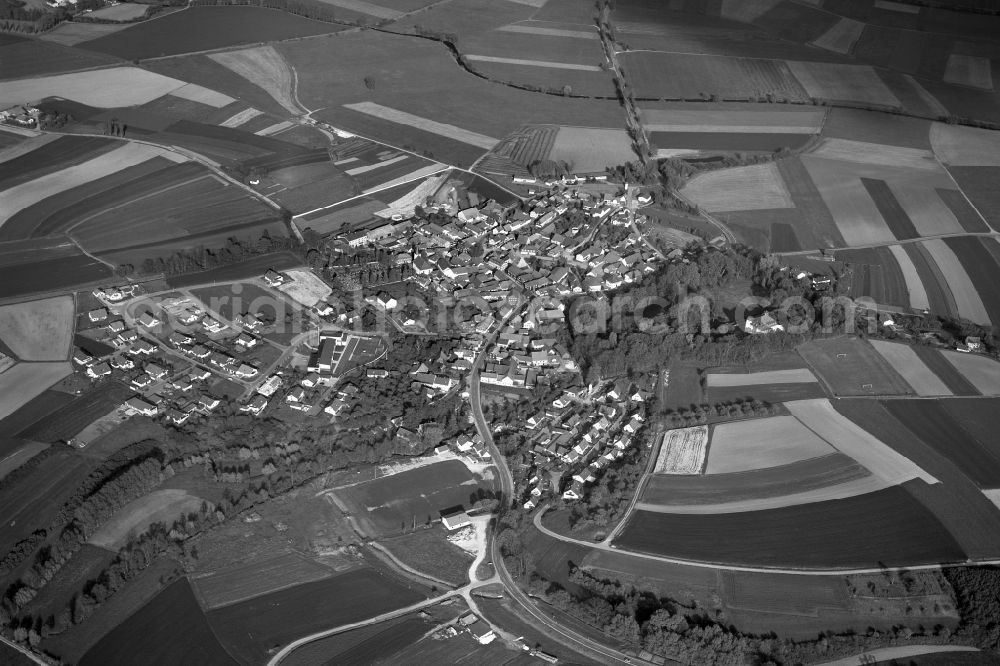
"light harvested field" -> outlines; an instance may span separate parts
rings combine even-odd
[[[250,107],[237,113],[220,123],[220,126],[224,127],[233,128],[240,126],[263,114],[263,112],[257,109]]]
[[[993,90],[990,60],[989,58],[972,56],[953,53],[949,58],[943,80],[950,83],[988,90]]]
[[[940,173],[907,174],[907,178],[886,178],[889,188],[917,231],[922,236],[932,236],[946,234],[959,234],[965,230],[953,211],[939,195],[939,190],[948,190],[959,194],[947,174]]]
[[[371,102],[362,102],[351,104],[345,104],[343,107],[392,122],[410,126],[428,132],[459,141],[488,150],[497,143],[497,139],[447,124],[438,122]]]
[[[281,121],[270,125],[253,133],[259,136],[270,136],[272,135],[288,129],[294,125],[291,121]]]
[[[943,275],[946,283],[954,296],[959,316],[981,324],[990,324],[990,317],[976,288],[954,251],[941,239],[930,239],[922,242]]]
[[[822,127],[825,111],[817,109],[809,109],[802,111],[723,110],[710,108],[699,108],[695,110],[651,108],[641,110],[642,121],[649,132],[695,132],[816,134]]]
[[[813,156],[843,161],[880,166],[941,172],[941,168],[930,151],[911,148],[837,138],[825,138],[821,145],[811,152]]]
[[[237,101],[234,98],[219,92],[204,87],[196,84],[189,84],[172,91],[170,95],[211,106],[215,108],[222,108]]]
[[[335,574],[332,570],[316,563],[296,553],[284,553],[266,559],[241,563],[237,565],[192,577],[191,581],[204,607],[209,610],[232,604],[295,585],[325,579]]]
[[[636,156],[631,146],[631,141],[624,130],[576,127],[560,127],[549,154],[549,159],[568,162],[571,172],[584,173],[605,172],[606,167],[619,165],[634,160]]]
[[[1000,166],[1000,131],[990,130],[943,123],[933,123],[930,132],[930,140],[934,152],[941,161],[950,166]]]
[[[939,377],[924,363],[911,346],[905,344],[895,343],[879,340],[871,340],[870,342],[877,352],[890,363],[909,384],[919,396],[951,396],[952,392]]]
[[[208,57],[268,92],[278,103],[292,114],[297,115],[303,111],[292,97],[293,73],[289,65],[273,46],[262,46],[243,50],[212,54]]]
[[[46,443],[36,442],[28,442],[13,452],[0,459],[0,481],[8,474],[22,465],[34,456],[48,448],[50,445]]]
[[[810,490],[795,491],[772,496],[702,504],[676,504],[664,505],[645,502],[638,502],[635,506],[635,510],[677,514],[697,514],[704,515],[738,513],[787,507],[812,503],[843,499],[878,491],[891,485],[879,477],[869,474],[862,469],[865,474],[858,478]]]
[[[709,388],[795,383],[809,383],[819,381],[808,368],[795,368],[778,370],[744,373],[707,373],[707,384]]]
[[[534,25],[515,24],[511,24],[496,28],[497,31],[552,37],[578,38],[582,39],[599,40],[599,36],[596,31],[572,30],[546,27]]]
[[[875,204],[862,183],[852,164],[805,155],[801,160],[818,190],[847,245],[866,245],[895,242],[897,239],[886,224]]]
[[[910,387],[886,361],[865,341],[851,337],[846,336],[830,339],[814,340],[799,346],[797,351],[835,396],[875,395],[907,395],[912,393]]]
[[[903,274],[903,278],[906,282],[906,290],[909,295],[910,307],[916,310],[925,310],[930,307],[930,303],[927,299],[927,293],[916,267],[910,257],[900,245],[889,245],[889,250],[895,258],[900,270]]]
[[[19,363],[0,374],[0,419],[4,418],[29,402],[35,397],[73,371],[72,364],[68,361],[61,362],[39,362]]]
[[[706,474],[721,474],[773,467],[830,454],[833,450],[828,443],[790,416],[770,417],[717,425],[713,429],[709,446]]]
[[[681,193],[709,212],[793,208],[794,204],[789,193],[775,164],[767,163],[708,172],[695,177],[682,189]]]
[[[1000,395],[1000,363],[980,355],[949,351],[941,351],[942,354],[961,375],[967,380],[983,395]]]
[[[833,101],[854,101],[896,108],[900,106],[899,100],[882,81],[871,66],[789,61],[787,66],[811,97]]]
[[[59,97],[101,108],[111,108],[132,106],[144,104],[184,86],[185,82],[135,67],[112,67],[112,68],[12,81],[5,81],[0,92],[0,108],[7,108],[13,105],[39,101],[47,97]]]
[[[811,43],[821,48],[845,55],[851,52],[861,35],[865,27],[865,23],[847,18],[841,18],[837,23],[818,38]]]
[[[170,525],[184,514],[200,510],[203,500],[183,490],[175,489],[155,490],[147,495],[131,502],[118,511],[89,538],[88,543],[115,552],[124,545],[130,533],[143,534],[153,522],[161,522]]]
[[[708,427],[704,425],[695,427],[669,430],[663,436],[654,470],[654,474],[687,475],[700,474],[704,464],[708,440]]]
[[[90,12],[86,17],[119,22],[127,22],[145,16],[148,6],[142,4],[128,3],[121,3],[116,5],[107,7]]]
[[[61,23],[53,29],[39,36],[40,39],[64,45],[71,46],[117,32],[130,26],[126,24],[102,24],[66,21]]]
[[[396,10],[361,0],[321,0],[323,3],[382,19],[394,20],[402,17],[404,13]]]
[[[6,190],[0,193],[0,226],[17,212],[56,194],[105,177],[132,166],[142,163],[155,157],[162,157],[175,162],[182,162],[186,159],[174,152],[145,144],[128,143],[118,148],[78,165],[57,171]]]
[[[310,307],[329,296],[332,291],[331,287],[324,282],[309,270],[301,269],[290,269],[285,272],[292,278],[292,282],[287,282],[279,286],[278,289],[303,305]]]
[[[787,402],[786,406],[795,418],[804,426],[838,450],[856,460],[875,475],[892,485],[897,485],[913,479],[920,479],[929,484],[939,483],[936,478],[835,410],[827,398]]]
[[[47,361],[66,360],[69,354],[74,325],[74,304],[72,296],[66,295],[52,298],[0,306],[0,339],[22,361]]]
[[[472,61],[487,62],[537,67],[593,72],[604,72],[599,66],[592,65],[524,59],[509,58],[493,56],[469,54],[462,56],[466,59]]]

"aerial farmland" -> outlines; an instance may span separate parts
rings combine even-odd
[[[287,666],[324,663],[703,664],[995,663],[1000,660],[1000,573],[1000,187],[1000,5],[994,0],[722,0],[298,0],[120,3],[27,1],[0,8],[0,663]]]

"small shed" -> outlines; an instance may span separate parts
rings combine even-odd
[[[465,510],[458,510],[446,513],[442,513],[441,517],[443,525],[449,530],[456,530],[471,525],[471,521]]]

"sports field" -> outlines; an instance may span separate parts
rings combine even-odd
[[[712,430],[705,473],[709,475],[740,472],[784,465],[830,454],[834,452],[828,443],[790,416],[769,417],[716,425]]]
[[[904,395],[912,393],[912,389],[903,379],[867,342],[853,337],[842,337],[811,341],[800,346],[797,350],[823,383],[837,396],[872,395]]]
[[[760,511],[712,515],[678,514],[636,511],[615,543],[617,548],[708,562],[766,566],[791,566],[809,568],[866,567],[963,561],[966,557],[960,546],[937,519],[902,488],[893,487],[849,498]]]
[[[943,396],[952,395],[952,391],[947,386],[921,359],[910,345],[895,343],[878,340],[871,340],[870,342],[874,349],[894,367],[919,396]]]
[[[0,306],[0,341],[22,361],[54,361],[67,359],[70,351],[70,342],[73,332],[74,301],[72,297],[67,295],[3,306]]]
[[[682,189],[681,193],[709,212],[790,208],[795,207],[775,163],[763,164],[712,171],[695,177]]]
[[[203,500],[183,490],[170,489],[155,491],[131,502],[118,511],[90,537],[89,543],[116,552],[122,547],[131,535],[140,535],[147,531],[152,523],[161,522],[168,526],[189,513],[198,511]]]

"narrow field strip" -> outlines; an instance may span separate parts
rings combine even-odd
[[[812,490],[774,496],[708,504],[668,505],[638,502],[634,509],[663,513],[686,514],[716,514],[737,513],[794,506],[812,503],[843,499],[878,491],[892,485],[877,476],[869,475],[861,478]]]
[[[188,84],[169,93],[170,95],[184,99],[202,103],[217,108],[222,108],[236,101],[234,98],[219,92],[204,87],[196,84]]]
[[[911,308],[918,310],[929,309],[929,304],[927,294],[916,268],[909,256],[900,245],[891,245],[887,247],[896,260],[903,274],[909,296],[909,303]]]
[[[603,71],[599,66],[569,63],[565,63],[546,61],[499,57],[473,54],[464,56],[467,60],[476,61],[518,65],[562,69],[593,72],[601,72]]]
[[[845,55],[850,53],[861,36],[866,24],[862,22],[847,18],[841,18],[838,22],[818,38],[811,43],[820,48]]]
[[[518,24],[512,24],[499,27],[497,31],[537,35],[541,36],[554,37],[579,38],[584,39],[599,40],[599,35],[594,31],[584,31],[560,29]]]
[[[712,388],[748,386],[774,384],[801,383],[811,383],[819,381],[808,368],[778,370],[749,373],[713,373],[707,374],[707,387]]]
[[[261,136],[269,136],[292,127],[294,123],[287,121],[281,121],[257,131],[253,134]]]
[[[450,124],[442,123],[402,111],[371,102],[362,102],[343,105],[348,109],[388,121],[412,127],[472,145],[487,150],[491,148],[497,143],[498,139],[460,128]]]
[[[186,160],[175,153],[144,144],[130,143],[81,164],[48,174],[37,179],[17,186],[0,193],[0,225],[21,210],[58,193],[99,179],[157,156],[164,157],[175,162],[182,162]]]
[[[892,11],[900,13],[913,14],[917,14],[921,11],[919,6],[896,2],[889,0],[875,0],[874,5],[875,9],[883,9],[888,11]]]
[[[686,109],[662,109],[640,108],[644,124],[653,131],[680,131],[691,132],[714,131],[727,132],[818,133],[821,129],[826,111],[811,109],[800,111],[721,110],[708,108]]]
[[[396,163],[409,159],[411,156],[407,154],[403,154],[380,162],[378,162],[345,170],[345,173],[350,176],[357,175],[368,172]]]
[[[361,0],[321,0],[326,4],[361,13],[381,19],[395,20],[405,15],[404,13],[394,9],[388,8]]]
[[[934,261],[940,269],[954,296],[959,316],[981,324],[989,324],[991,320],[975,286],[954,251],[941,239],[931,239],[922,242]]]
[[[893,486],[914,479],[921,479],[929,484],[939,483],[937,479],[847,418],[836,411],[828,399],[815,399],[784,403],[794,417],[807,428],[839,451],[853,458],[874,474]]]
[[[835,138],[827,138],[810,154],[814,156],[848,162],[900,168],[914,169],[940,172],[941,168],[930,151],[889,145]]]
[[[243,110],[235,114],[221,123],[220,126],[231,128],[238,127],[263,114],[263,112],[257,109],[251,107]]]
[[[983,57],[977,57],[953,53],[949,58],[944,76],[944,81],[955,84],[973,87],[985,90],[993,90],[993,86],[990,59]]]
[[[941,353],[952,366],[983,395],[1000,395],[1000,362],[979,355],[962,353],[955,351],[942,351]]]
[[[949,396],[954,394],[941,379],[924,363],[911,346],[905,344],[895,343],[879,340],[870,340],[871,346],[900,374],[919,396]]]

